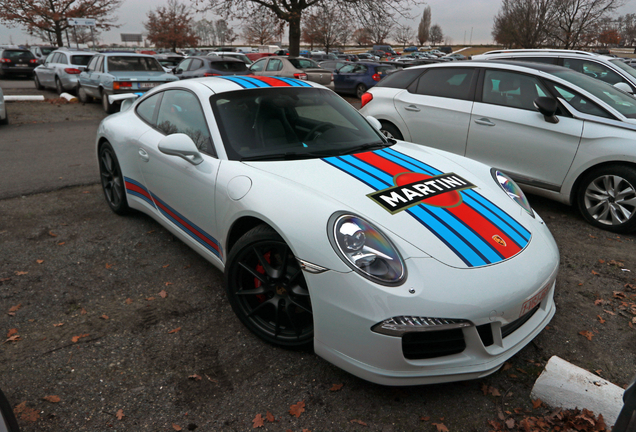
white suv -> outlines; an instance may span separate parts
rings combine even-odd
[[[636,229],[636,99],[608,84],[559,66],[535,63],[472,61],[412,67],[389,75],[362,96],[361,114],[379,119],[385,134],[394,138],[434,147],[474,159],[504,171],[528,191],[569,204],[577,204],[586,220],[595,226],[616,232],[628,232]]]
[[[502,50],[490,51],[480,55],[471,56],[474,61],[495,60],[511,60],[542,63],[562,66],[614,85],[622,82],[628,86],[623,86],[619,84],[618,88],[632,94],[636,93],[636,70],[622,60],[617,58],[584,51],[549,49],[512,49],[510,50]]]

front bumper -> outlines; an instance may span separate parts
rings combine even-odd
[[[406,260],[409,277],[405,284],[394,289],[373,284],[353,272],[344,274],[331,271],[320,274],[304,274],[310,289],[314,314],[315,338],[314,347],[317,354],[348,372],[369,381],[385,385],[412,385],[438,383],[478,378],[493,373],[508,359],[530,342],[549,322],[555,312],[553,297],[559,258],[558,249],[546,228],[542,233],[534,232],[532,240],[523,252],[500,264],[474,269],[459,269],[450,267],[430,258],[412,258]],[[407,359],[403,353],[402,338],[378,333],[371,330],[374,325],[389,318],[405,315],[469,320],[475,325],[461,329],[466,346],[460,353],[425,359]],[[501,327],[511,323],[527,312],[527,301],[545,289],[545,295],[533,315],[512,332],[502,339]],[[489,344],[478,330],[478,326],[492,328],[493,341]]]

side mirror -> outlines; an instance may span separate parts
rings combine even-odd
[[[158,147],[161,152],[165,154],[180,157],[194,165],[198,165],[204,161],[194,142],[188,135],[181,133],[175,133],[167,136],[160,140]]]
[[[335,69],[334,72],[335,74],[339,74],[340,73],[338,69]]]
[[[92,70],[88,68],[86,68],[82,71],[85,72],[89,72]]]
[[[631,86],[626,83],[622,82],[621,82],[614,84],[614,87],[622,91],[631,95],[635,94],[634,93],[633,88],[632,90]]]
[[[372,116],[366,116],[367,121],[378,131],[381,131],[382,125],[379,120]]]
[[[174,71],[175,76],[176,74],[180,74],[184,71],[180,68],[176,68]]]
[[[0,431],[15,432],[19,432],[20,430],[17,421],[13,412],[10,404],[2,392],[0,390]]]
[[[556,124],[560,121],[555,115],[558,108],[558,104],[556,100],[548,97],[537,97],[534,101],[534,105],[541,114],[544,115],[545,121]]]

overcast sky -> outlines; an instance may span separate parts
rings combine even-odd
[[[469,44],[472,28],[472,44],[492,43],[491,33],[493,18],[499,8],[502,0],[428,0],[432,10],[432,23],[440,25],[445,35],[449,35],[454,44]],[[165,0],[129,0],[124,2],[117,12],[119,28],[103,33],[102,38],[103,43],[120,42],[120,33],[140,33],[144,31],[142,23],[146,18],[146,12],[168,2]],[[9,28],[0,24],[0,44],[7,44],[12,40],[14,44],[33,43],[40,43],[37,39],[30,37],[20,28]],[[636,1],[628,0],[625,5],[619,10],[619,14],[636,13]],[[410,11],[410,14],[418,18],[405,23],[416,29],[423,6]],[[208,14],[207,19],[216,18]],[[241,32],[236,27],[234,31]]]

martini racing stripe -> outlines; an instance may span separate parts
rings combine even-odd
[[[420,205],[411,208],[405,211],[421,223],[444,244],[450,249],[469,267],[480,266],[484,265],[488,263],[486,259],[450,227],[444,221],[439,219],[436,215],[430,213]],[[322,160],[359,180],[375,190],[380,190],[392,186],[392,177],[380,172],[373,167],[366,165],[352,156],[346,156],[342,157],[333,157]]]
[[[479,251],[487,257],[491,264],[511,257],[521,251],[522,247],[517,244],[500,229],[481,214],[463,203],[459,205],[442,209],[438,209],[440,216],[445,218],[470,244],[476,246]],[[410,171],[407,167],[395,163],[374,152],[368,152],[354,155],[358,158],[384,171],[393,177],[399,174]],[[495,240],[495,235],[504,239],[504,246]],[[436,207],[425,206],[432,210]]]
[[[130,178],[125,177],[127,193],[141,198],[148,202],[183,231],[207,249],[214,253],[217,257],[221,258],[222,253],[220,244],[211,236],[184,217],[154,194],[147,189],[140,183]]]
[[[217,77],[234,82],[243,88],[256,88],[279,87],[285,86],[302,87],[313,87],[309,84],[295,79],[279,77],[265,77],[249,75],[251,76],[242,75],[244,76],[227,76]]]
[[[515,220],[493,203],[474,190],[461,191],[464,199],[467,204],[484,214],[488,214],[491,219],[500,221],[499,227],[518,244],[522,249],[528,243],[531,237],[531,233]],[[386,157],[390,156],[396,160],[407,162],[418,167],[425,172],[431,175],[438,175],[442,172],[420,161],[393,149],[387,148],[376,152]]]

